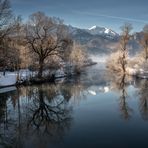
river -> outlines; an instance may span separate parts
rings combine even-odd
[[[74,148],[78,147],[85,148],[107,148],[111,147],[116,148],[138,147],[147,148],[148,144],[147,136],[148,130],[148,80],[137,80],[127,77],[117,77],[106,71],[102,63],[91,67],[87,67],[81,76],[75,78],[60,80],[54,84],[47,84],[15,88],[8,91],[0,91],[0,147],[44,148]]]

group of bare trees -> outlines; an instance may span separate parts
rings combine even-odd
[[[15,18],[12,13],[9,1],[7,0],[0,0],[0,66],[5,72],[5,68],[10,67],[11,65],[11,67],[15,66],[17,58],[18,50],[12,46],[12,37],[15,33],[16,34],[18,26],[18,18]],[[13,47],[13,51],[12,49]]]
[[[119,43],[119,46],[116,52],[112,53],[108,61],[107,62],[107,67],[111,70],[115,72],[117,72],[121,74],[125,74],[129,71],[127,71],[130,66],[128,68],[128,64],[134,62],[132,63],[140,64],[138,65],[145,63],[143,62],[147,62],[148,56],[148,25],[145,25],[142,31],[140,38],[137,39],[137,41],[142,48],[142,52],[141,54],[139,50],[139,52],[140,54],[136,56],[134,61],[130,61],[129,54],[129,41],[133,39],[134,39],[134,35],[133,35],[130,33],[132,29],[132,25],[129,23],[125,23],[122,27],[121,25],[121,30],[122,30]],[[139,61],[141,57],[143,60],[138,62],[137,59],[138,57]]]
[[[32,67],[38,69],[38,78],[42,79],[44,69],[55,66],[56,67],[60,66],[61,62],[65,61],[71,63],[75,66],[75,70],[79,73],[81,69],[87,58],[87,56],[82,46],[75,44],[69,34],[69,32],[66,26],[61,19],[53,17],[49,17],[42,12],[38,12],[31,14],[26,23],[22,22],[20,17],[15,17],[12,12],[9,0],[0,0],[0,70],[10,69],[17,70],[23,68],[27,68]],[[112,70],[123,73],[127,73],[126,72],[128,61],[128,44],[130,40],[133,36],[129,33],[132,29],[132,25],[126,22],[121,28],[122,32],[120,37],[119,46],[117,52],[112,54],[110,60],[109,58],[107,66]],[[143,48],[143,56],[146,62],[148,58],[148,24],[143,29],[143,35],[139,42]]]
[[[143,31],[143,37],[140,41],[141,44],[144,50],[144,57],[147,62],[148,58],[148,24],[144,26]]]
[[[113,89],[117,90],[121,94],[119,99],[120,101],[120,110],[124,119],[129,119],[131,115],[132,111],[127,102],[128,97],[127,90],[126,92],[127,87],[131,81],[128,71],[129,68],[134,68],[134,66],[139,64],[139,65],[142,69],[144,64],[148,69],[148,66],[148,40],[148,25],[145,25],[139,38],[137,38],[137,42],[138,42],[142,49],[141,53],[135,56],[133,61],[130,59],[129,54],[129,42],[132,38],[133,40],[135,36],[130,33],[132,29],[132,25],[128,23],[125,23],[121,28],[122,32],[120,38],[118,50],[111,54],[111,55],[107,62],[107,67],[109,71],[109,76],[112,88]],[[139,91],[138,89],[138,93],[140,96],[140,111],[144,119],[147,119],[148,105],[147,100],[147,95],[146,91],[147,87],[147,80],[142,80],[144,81],[140,81],[141,83]]]
[[[49,64],[53,65],[58,63],[59,65],[64,61],[68,63],[70,63],[75,66],[76,71],[80,72],[83,65],[87,57],[81,45],[77,45],[76,42],[75,44],[69,34],[68,28],[64,25],[62,20],[58,18],[50,17],[46,16],[43,12],[39,12],[35,13],[30,16],[28,21],[24,28],[24,38],[24,42],[28,49],[31,56],[34,57],[34,62],[38,64],[38,78],[42,78],[43,74],[43,71],[45,67],[49,67]]]
[[[84,52],[80,52],[76,54],[77,53],[72,52],[75,47],[69,33],[68,29],[61,19],[53,17],[49,17],[42,12],[37,12],[30,15],[26,23],[23,23],[20,17],[15,17],[12,13],[9,1],[7,0],[0,0],[0,71],[7,69],[11,69],[16,70],[23,68],[27,68],[32,67],[38,69],[38,78],[42,79],[44,69],[55,66],[56,67],[62,63],[60,62],[67,61],[65,62],[71,61],[74,63],[81,65],[80,62],[80,57],[84,56]],[[81,50],[79,45],[79,51]]]

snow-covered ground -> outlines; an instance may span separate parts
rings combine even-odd
[[[2,72],[0,72],[0,87],[11,86],[11,85],[15,85],[17,81],[17,72],[9,72],[7,71],[4,77]],[[26,80],[37,75],[37,72],[33,72],[28,70],[29,69],[23,69],[19,71],[19,80]],[[107,58],[106,56],[91,56],[91,59],[95,62],[99,63],[103,66]],[[65,72],[64,74],[64,69],[62,68],[60,69],[59,69],[55,71],[52,72],[55,74],[55,78],[61,78],[66,76]],[[43,75],[47,76],[49,73],[49,71],[45,71],[44,70]],[[51,70],[50,73],[52,73]]]
[[[17,81],[17,72],[9,72],[7,71],[4,77],[2,72],[0,72],[0,87],[11,86],[11,85],[15,85]],[[26,80],[30,78],[31,77],[33,77],[37,75],[37,72],[33,72],[26,69],[23,69],[19,71],[19,80]],[[61,70],[63,69],[60,69],[54,72],[55,73],[55,77],[57,78],[64,77],[65,75],[64,71]],[[43,75],[47,75],[49,72],[50,71],[45,71],[44,70]]]
[[[0,77],[0,86],[7,86],[14,85],[16,83],[16,79],[17,75],[15,72],[6,72],[6,74],[4,77],[1,72]]]
[[[1,71],[0,74],[0,87],[8,86],[15,85],[17,81],[17,72],[15,71],[16,72],[12,72],[6,71],[5,75],[5,77]],[[19,71],[19,77],[21,80],[25,80],[29,77],[33,75],[35,75],[35,73],[33,73],[30,71],[26,69],[23,69]]]

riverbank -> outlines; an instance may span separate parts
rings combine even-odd
[[[23,85],[31,85],[36,84],[49,83],[49,82],[51,83],[57,80],[58,79],[69,77],[76,75],[78,74],[73,72],[73,71],[66,73],[65,73],[63,69],[59,69],[53,72],[52,71],[49,75],[49,71],[44,71],[43,73],[43,77],[42,79],[38,79],[37,76],[37,72],[35,71],[31,71],[27,69],[21,69],[21,71],[20,69],[18,73],[18,71],[10,72],[9,71],[5,72],[5,74],[4,76],[2,72],[0,72],[0,89],[8,87]],[[83,66],[83,68],[90,66],[95,65],[98,63],[96,62],[91,62],[93,63],[88,63],[88,64]]]

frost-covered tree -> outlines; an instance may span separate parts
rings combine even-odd
[[[38,12],[33,14],[29,17],[29,19],[25,29],[26,33],[26,38],[27,44],[30,50],[34,53],[37,58],[39,67],[38,76],[38,78],[42,78],[42,75],[45,64],[45,61],[49,58],[54,55],[58,56],[62,58],[62,54],[64,53],[64,49],[69,45],[70,41],[65,28],[63,24],[63,21],[58,18],[54,18],[46,16],[43,12]]]
[[[86,59],[87,61],[87,56],[86,52],[85,52],[83,47],[82,46],[82,45],[74,43],[73,48],[70,55],[70,60],[75,67],[75,72],[80,73],[81,71],[82,66],[84,66]]]
[[[127,64],[128,56],[128,44],[131,37],[130,32],[132,29],[132,25],[128,23],[126,23],[122,26],[121,27],[121,32],[122,30],[119,44],[119,47],[116,52],[111,54],[111,57],[108,59],[107,64],[107,68],[108,66],[111,70],[120,72],[121,73],[126,73]]]
[[[120,49],[121,56],[119,60],[119,62],[122,68],[123,73],[127,72],[126,71],[127,60],[128,52],[128,47],[127,46],[131,36],[130,33],[130,32],[132,29],[132,25],[128,23],[125,23],[122,27],[121,25],[122,34],[121,32],[120,46],[119,51]]]
[[[140,42],[144,50],[144,57],[147,62],[148,59],[148,24],[144,26],[143,31],[143,37]]]
[[[17,44],[13,41],[15,41],[17,37],[16,33],[20,31],[18,31],[19,17],[15,17],[13,16],[10,4],[11,3],[7,0],[0,0],[0,69],[4,71],[4,75],[5,73],[5,69],[14,69],[16,66],[16,64],[18,61],[19,54],[18,49],[17,49],[12,45]]]

